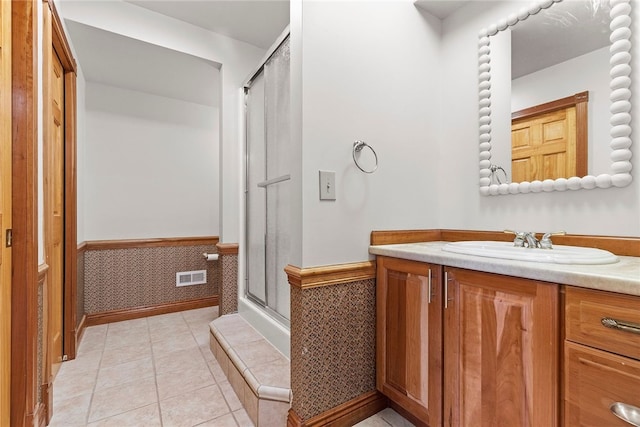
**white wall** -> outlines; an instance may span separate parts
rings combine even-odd
[[[220,181],[220,221],[219,232],[222,242],[239,242],[240,234],[239,210],[241,206],[240,175],[238,168],[240,160],[241,145],[238,137],[240,119],[239,88],[249,72],[258,62],[264,53],[262,49],[147,10],[125,2],[116,0],[104,2],[70,1],[60,1],[57,5],[60,14],[63,18],[194,56],[206,59],[221,65],[221,81],[220,160],[220,175],[226,178]],[[85,171],[87,176],[93,173],[88,167]],[[84,233],[87,240],[92,238],[90,234]],[[90,212],[86,211],[86,219],[90,218]],[[85,209],[89,206],[90,201],[86,200]]]
[[[438,128],[441,116],[437,93],[440,85],[439,48],[440,21],[406,1],[377,1],[341,2],[303,1],[301,12],[292,6],[292,32],[296,31],[295,19],[301,19],[302,40],[292,42],[292,58],[301,49],[302,123],[302,180],[301,193],[303,212],[301,266],[311,266],[367,260],[370,231],[377,229],[405,229],[418,227],[437,228],[438,208],[435,204],[438,190]],[[369,176],[359,171],[352,160],[352,144],[357,139],[366,141],[377,151],[380,168]],[[319,169],[336,171],[336,202],[319,201],[318,174]]]
[[[617,188],[500,196],[480,196],[478,186],[478,97],[477,48],[479,31],[518,10],[522,4],[517,2],[475,2],[459,10],[443,22],[442,54],[443,76],[442,82],[443,96],[440,105],[444,112],[440,150],[439,175],[447,180],[441,183],[438,194],[439,219],[438,223],[441,228],[457,228],[487,230],[500,230],[506,228],[522,229],[535,231],[564,230],[573,234],[640,236],[640,165],[637,140],[634,146],[636,153],[632,159],[634,180],[629,187]],[[637,30],[632,41],[633,70],[635,82],[640,81],[640,35]],[[640,115],[632,114],[632,123],[635,139],[640,126]],[[640,92],[636,90],[631,96],[636,109],[640,102]],[[635,23],[640,22],[640,8],[633,7],[633,17]]]
[[[86,142],[84,157],[84,239],[89,240],[124,239],[218,235],[218,155],[219,113],[217,108],[90,82],[86,86]]]

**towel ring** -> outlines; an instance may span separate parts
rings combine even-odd
[[[354,161],[356,165],[361,171],[365,173],[370,174],[376,171],[378,167],[378,158],[376,153],[374,149],[364,141],[356,140],[353,145],[352,156]],[[356,158],[356,153],[361,151],[365,146],[369,148],[373,154],[375,158],[375,165],[372,170],[366,170],[361,167],[358,162]]]
[[[500,179],[499,174],[498,176],[498,171],[501,171],[504,175],[505,182],[504,183],[508,183],[508,177],[506,172],[503,168],[498,165],[494,164],[490,164],[491,178],[493,182],[493,177],[495,177],[495,179],[499,185],[503,183]]]

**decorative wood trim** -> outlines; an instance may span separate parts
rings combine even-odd
[[[6,230],[12,228],[12,189],[11,185],[12,173],[12,83],[11,22],[11,1],[0,1],[0,77],[0,121],[0,286],[0,425],[9,427],[11,418],[11,308],[11,277],[12,273],[11,262],[11,249],[6,247]]]
[[[371,236],[372,245],[390,244],[411,243],[434,241],[461,241],[478,240],[509,241],[513,240],[513,236],[500,231],[449,230],[444,230],[372,231]],[[553,236],[554,244],[587,247],[592,247],[607,250],[619,256],[640,256],[640,237],[577,235],[567,235],[563,236]],[[410,235],[415,232],[415,237]],[[544,234],[541,231],[538,235]]]
[[[375,261],[366,261],[366,262],[332,265],[319,267],[305,268],[301,268],[290,265],[285,267],[289,283],[293,286],[303,289],[339,284],[371,279],[375,278],[376,272],[376,265]]]
[[[302,420],[293,409],[289,410],[287,421],[287,427],[319,427],[323,426],[340,427],[346,427],[351,426],[375,414],[388,406],[387,398],[379,392],[374,390],[357,397],[347,402],[320,414],[305,421]]]
[[[559,99],[517,111],[513,112],[511,116],[512,120],[521,119],[526,119],[540,114],[549,113],[564,108],[575,106],[579,104],[587,105],[589,97],[588,91],[584,91],[571,96]]]
[[[138,307],[120,310],[115,310],[106,312],[87,314],[85,323],[87,327],[103,324],[135,319],[145,317],[170,313],[181,311],[214,306],[218,305],[218,295],[197,299],[167,303],[150,306]]]
[[[12,72],[12,207],[13,235],[12,262],[15,267],[12,276],[11,333],[12,337],[11,354],[11,425],[15,427],[33,425],[37,391],[37,274],[38,270],[37,187],[38,154],[37,143],[37,32],[38,24],[36,3],[32,0],[12,2]]]
[[[44,0],[42,1],[48,5],[52,15],[51,25],[54,36],[52,40],[54,49],[55,49],[59,56],[62,64],[65,71],[71,71],[75,76],[77,73],[77,65],[75,59],[72,54],[71,48],[65,35],[61,21],[53,0]]]
[[[79,255],[85,252],[86,252],[87,248],[87,243],[85,242],[83,242],[77,245],[77,254]]]
[[[43,285],[47,275],[49,269],[49,265],[45,263],[43,263],[38,266],[38,285],[41,286]]]
[[[53,385],[52,381],[48,381],[40,386],[41,390],[41,394],[42,400],[41,405],[43,409],[42,412],[42,416],[37,418],[39,427],[46,427],[50,422],[53,415]]]
[[[223,255],[238,255],[239,251],[239,245],[234,243],[217,243],[216,245],[218,250],[218,254]]]
[[[165,238],[137,239],[109,240],[104,240],[88,241],[84,242],[86,251],[108,250],[142,248],[163,247],[185,246],[208,245],[217,245],[219,238],[216,236],[207,236],[205,237],[187,237]]]
[[[413,243],[429,241],[436,241],[441,240],[440,234],[440,230],[434,229],[428,229],[424,230],[401,230],[379,231],[371,231],[370,244],[373,245],[399,244],[404,243]]]

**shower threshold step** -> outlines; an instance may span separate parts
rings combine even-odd
[[[287,414],[291,403],[290,372],[290,361],[271,344],[244,319],[238,313],[220,316],[210,323],[210,344],[211,350],[255,426],[260,427],[267,426],[286,425]]]

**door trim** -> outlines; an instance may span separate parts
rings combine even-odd
[[[49,119],[51,112],[51,91],[49,74],[52,63],[52,54],[54,50],[60,60],[63,69],[64,87],[64,154],[64,196],[63,289],[63,354],[68,361],[76,358],[76,337],[77,315],[76,310],[77,288],[77,196],[76,123],[76,63],[73,57],[58,14],[52,0],[44,0],[43,15],[43,111],[43,126],[44,188],[45,260],[48,260],[52,249],[52,224],[50,210],[53,194],[53,189],[48,174],[51,169],[52,153],[48,146],[53,131]],[[45,362],[41,387],[44,390],[53,390],[52,359],[52,343],[48,326],[45,330]],[[45,393],[43,397],[47,415],[47,424],[53,414],[52,393]],[[52,292],[46,292],[47,298],[45,304],[50,308],[52,303]]]
[[[11,357],[11,425],[17,427],[33,425],[37,402],[36,378],[37,374],[37,289],[38,282],[37,177],[38,148],[37,143],[37,6],[34,0],[12,2],[12,191],[12,208],[13,236],[12,259],[14,268],[12,274],[12,312],[11,330],[12,334]]]

